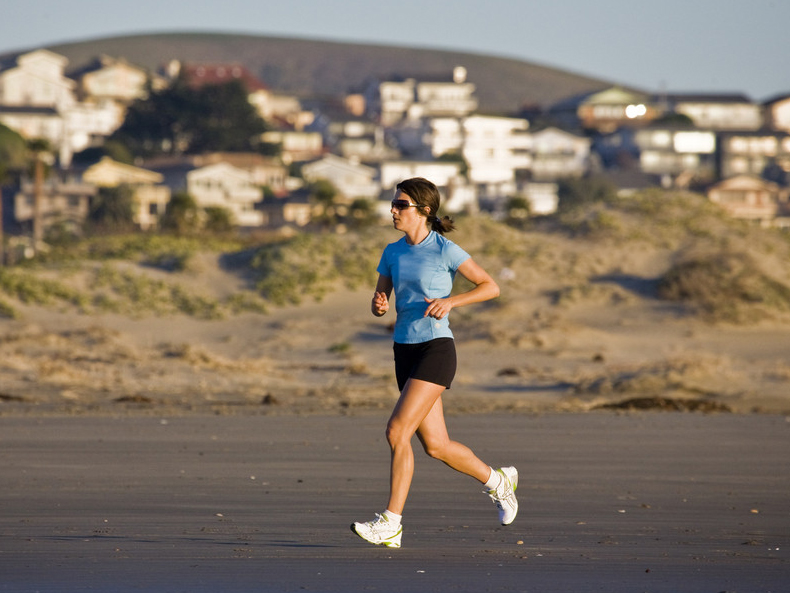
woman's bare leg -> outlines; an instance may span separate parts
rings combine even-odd
[[[418,428],[417,433],[427,454],[443,462],[454,470],[470,476],[485,484],[490,475],[491,468],[477,457],[470,448],[459,442],[451,440],[447,430],[443,412],[443,403],[441,397],[439,397]]]
[[[411,484],[414,470],[414,457],[411,440],[445,389],[443,386],[421,380],[409,379],[406,384],[387,424],[387,438],[391,449],[390,494],[387,510],[397,514],[402,514]]]

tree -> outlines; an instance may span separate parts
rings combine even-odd
[[[617,197],[617,189],[615,185],[601,177],[589,176],[591,177],[565,179],[558,183],[558,213],[568,212],[587,204],[614,202]]]
[[[233,218],[231,212],[226,208],[214,206],[205,208],[205,229],[215,233],[227,233],[233,229]]]
[[[164,215],[161,220],[162,227],[166,229],[181,233],[197,230],[200,221],[199,210],[194,198],[186,192],[178,192],[173,194],[168,204]]]
[[[318,179],[309,185],[311,201],[317,206],[317,215],[313,218],[317,221],[327,225],[339,222],[339,218],[338,205],[336,201],[338,190],[331,182],[325,179]]]
[[[147,157],[164,154],[175,155],[200,153],[210,151],[256,151],[262,147],[261,135],[266,129],[265,122],[260,118],[248,99],[248,94],[243,84],[237,80],[218,85],[206,85],[197,89],[190,88],[183,79],[177,79],[171,87],[158,92],[151,92],[147,98],[137,100],[129,107],[124,123],[109,139],[123,143],[135,156]]]
[[[127,185],[120,185],[116,187],[100,187],[93,203],[89,217],[92,222],[99,226],[115,230],[124,230],[132,227],[134,223],[134,200],[132,188]]]

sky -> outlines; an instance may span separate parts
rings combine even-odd
[[[654,92],[743,93],[758,102],[790,92],[790,31],[790,1],[784,0],[544,0],[400,0],[393,2],[370,0],[189,0],[21,0],[7,3],[0,18],[0,54],[61,43],[128,34],[181,31],[250,34],[453,50],[520,59]]]

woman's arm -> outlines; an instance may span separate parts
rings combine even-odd
[[[471,290],[457,295],[439,299],[424,298],[428,304],[425,315],[440,319],[446,316],[452,308],[485,301],[498,297],[500,293],[500,288],[487,272],[470,258],[459,266],[458,271],[465,278],[475,285]]]
[[[375,293],[372,299],[371,306],[371,311],[375,316],[380,317],[384,315],[389,309],[389,300],[393,287],[392,279],[388,276],[384,276],[380,274],[376,286]]]

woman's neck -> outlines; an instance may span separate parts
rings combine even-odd
[[[420,243],[430,234],[430,230],[426,227],[422,227],[420,228],[406,233],[406,238],[407,242],[411,245],[416,245]]]

